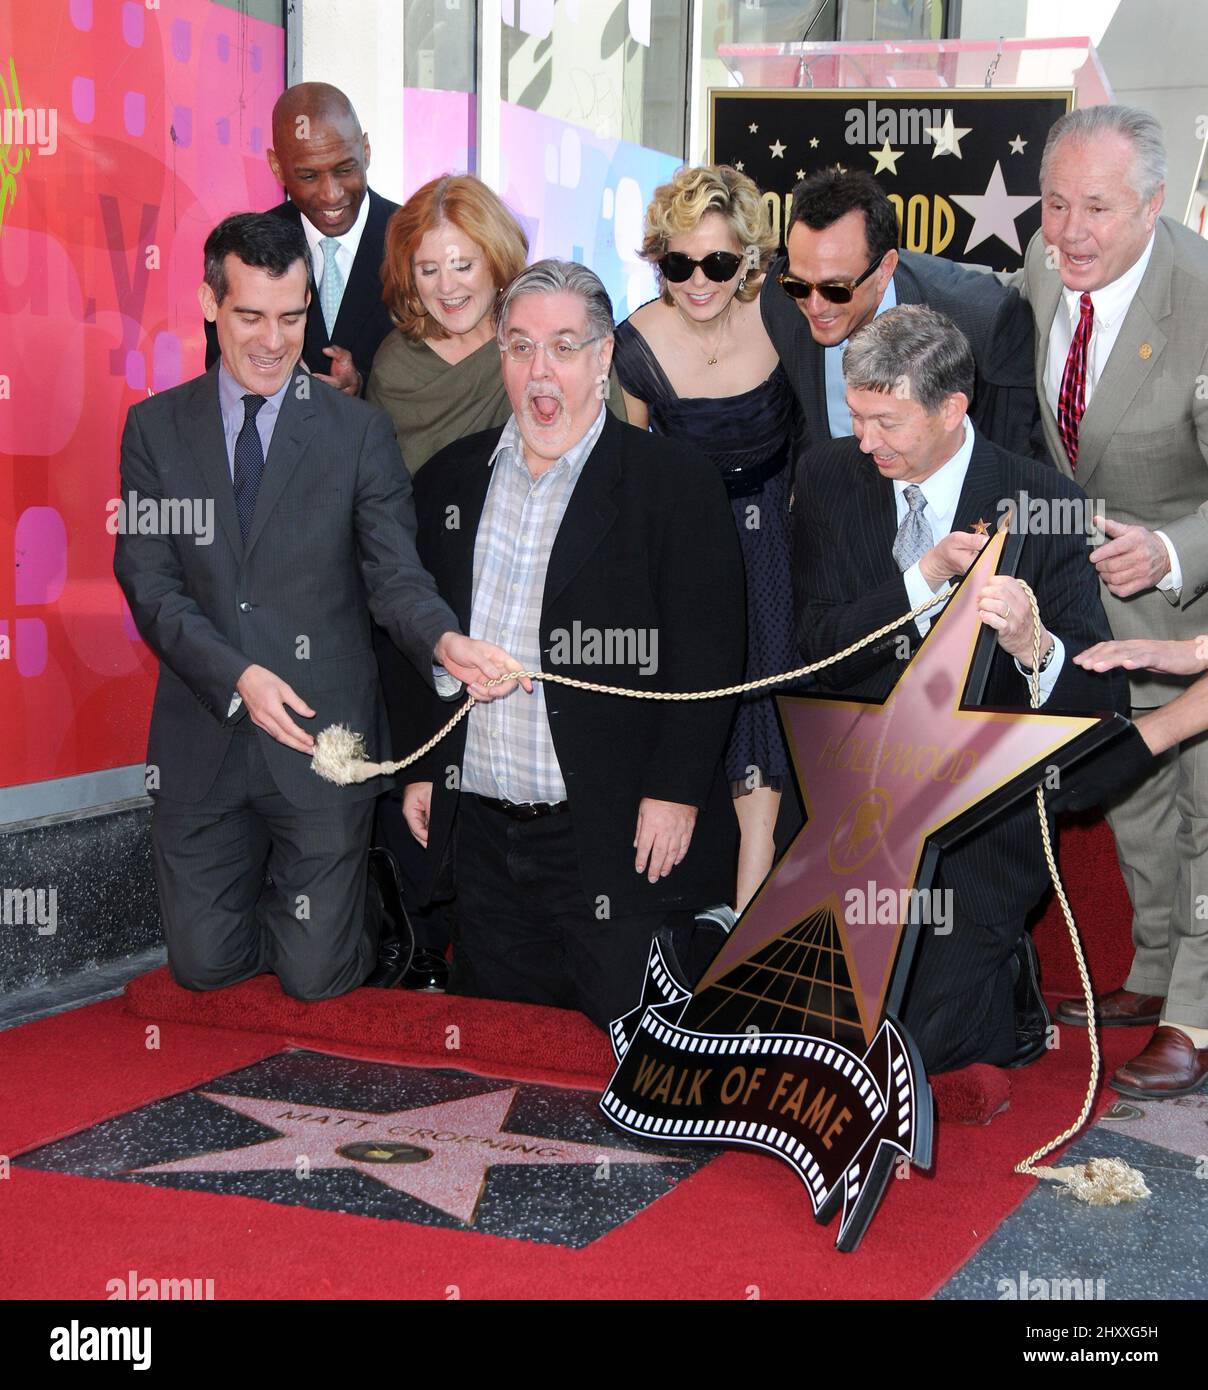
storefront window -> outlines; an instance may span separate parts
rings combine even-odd
[[[597,137],[624,141],[678,157],[684,155],[688,56],[688,0],[558,0],[503,0],[503,18],[501,92],[504,101],[584,128]]]
[[[475,0],[406,0],[404,15],[404,87],[471,93],[475,90],[477,5]]]

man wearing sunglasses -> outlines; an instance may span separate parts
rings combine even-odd
[[[926,254],[898,250],[898,216],[880,184],[868,173],[830,168],[812,174],[794,189],[786,252],[773,263],[761,290],[762,317],[800,402],[804,417],[804,445],[852,434],[851,418],[844,399],[842,354],[852,333],[897,304],[927,304],[952,319],[971,343],[977,374],[969,416],[983,436],[1014,452],[1046,460],[1033,375],[1030,368],[1033,318],[1018,293],[990,276]]]

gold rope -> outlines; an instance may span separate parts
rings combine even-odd
[[[1043,785],[1039,785],[1035,794],[1042,841],[1050,877],[1064,916],[1078,968],[1087,1013],[1091,1066],[1087,1089],[1079,1115],[1072,1125],[1014,1166],[1016,1173],[1065,1183],[1081,1199],[1100,1206],[1151,1195],[1142,1174],[1119,1159],[1091,1159],[1087,1164],[1061,1167],[1037,1166],[1038,1161],[1072,1138],[1084,1127],[1092,1108],[1100,1074],[1101,1058],[1091,983],[1080,938],[1052,848]],[[1039,676],[1042,626],[1036,594],[1025,581],[1015,579],[1028,598],[1032,618],[1033,642],[1031,673],[1029,681],[1031,708],[1040,708]]]
[[[513,672],[482,682],[488,688],[515,680],[528,679],[555,683],[587,691],[651,700],[688,701],[735,696],[801,678],[844,660],[944,601],[955,591],[946,584],[940,591],[899,618],[877,629],[834,655],[785,673],[731,686],[695,692],[670,692],[616,687],[540,671]],[[326,779],[343,785],[401,771],[426,755],[459,723],[478,702],[473,695],[469,695],[453,717],[428,741],[403,759],[379,763],[366,761],[363,737],[340,724],[321,731],[316,740],[313,761],[314,772]]]

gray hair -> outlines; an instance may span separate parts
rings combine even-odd
[[[1165,182],[1167,175],[1167,159],[1161,126],[1152,114],[1139,108],[1121,105],[1097,105],[1071,111],[1060,117],[1050,129],[1042,156],[1040,171],[1040,183],[1043,190],[1050,160],[1058,144],[1065,139],[1087,140],[1108,132],[1122,135],[1133,144],[1134,158],[1131,180],[1133,188],[1141,202],[1148,202]]]
[[[961,391],[971,401],[975,382],[975,364],[970,344],[961,330],[946,316],[923,305],[900,305],[880,315],[852,335],[841,362],[847,386],[901,396],[916,401],[929,413],[935,412],[949,395]]]
[[[505,346],[509,313],[512,303],[523,295],[567,292],[579,296],[585,303],[588,338],[604,339],[613,335],[615,328],[610,297],[600,278],[583,264],[549,258],[539,261],[521,271],[502,292],[496,311],[497,337],[501,349]]]

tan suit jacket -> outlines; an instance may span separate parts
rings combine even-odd
[[[1061,279],[1046,263],[1045,246],[1039,231],[1028,246],[1023,274],[1025,295],[1032,307],[1036,326],[1035,378],[1046,442],[1051,456],[1111,518],[1164,531],[1175,547],[1182,570],[1183,588],[1177,596],[1154,589],[1120,600],[1101,584],[1102,600],[1116,638],[1151,637],[1180,639],[1208,632],[1208,511],[1208,243],[1180,224],[1160,216],[1151,258],[1081,422],[1076,473],[1070,467],[1044,387],[1050,331],[1061,302]],[[1134,707],[1161,705],[1184,684],[1179,678],[1137,672],[1130,681]]]

